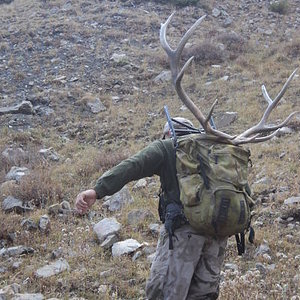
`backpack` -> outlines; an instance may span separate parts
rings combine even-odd
[[[244,232],[250,228],[251,210],[255,202],[250,196],[250,191],[247,178],[248,176],[248,166],[250,159],[250,151],[238,146],[218,141],[214,136],[203,134],[190,134],[178,139],[176,150],[176,163],[177,175],[180,192],[180,197],[183,207],[184,214],[191,226],[201,234],[218,237],[223,237],[236,235],[237,242],[239,247],[239,237],[235,234],[242,233],[241,238],[244,239]]]

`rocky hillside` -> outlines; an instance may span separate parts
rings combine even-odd
[[[106,170],[159,137],[166,119],[162,107],[167,104],[172,116],[181,115],[196,121],[178,99],[171,84],[167,58],[159,43],[160,24],[165,21],[172,12],[177,10],[168,31],[168,39],[174,47],[188,28],[203,14],[208,16],[191,38],[183,53],[182,63],[193,55],[195,60],[184,76],[183,84],[194,101],[205,114],[215,100],[219,100],[214,112],[214,116],[217,126],[228,133],[237,134],[258,123],[267,105],[260,87],[264,83],[271,98],[275,98],[291,73],[299,66],[300,50],[300,0],[274,1],[247,0],[235,1],[199,1],[196,6],[177,7],[167,1],[26,0],[0,1],[0,202],[0,299],[145,299],[144,287],[155,248],[160,224],[157,212],[158,178],[148,178],[130,184],[118,194],[98,204],[84,217],[77,216],[73,208],[74,199],[80,190],[92,187],[98,177]],[[247,253],[241,258],[237,256],[234,238],[230,239],[222,278],[220,299],[299,299],[300,225],[300,148],[300,116],[293,118],[276,137],[265,143],[250,145],[253,164],[249,178],[256,204],[256,213],[253,218],[256,235],[255,244],[247,244]],[[293,111],[299,110],[300,87],[298,71],[284,96],[270,117],[269,124],[276,124],[283,120]]]

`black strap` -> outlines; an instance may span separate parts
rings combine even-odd
[[[200,175],[202,176],[206,190],[207,189],[208,191],[209,187],[209,180],[206,174],[203,160],[199,154],[198,153],[197,158],[199,162],[199,166],[198,170]]]
[[[245,233],[240,233],[240,237],[239,234],[236,234],[235,236],[237,244],[238,254],[240,257],[245,251]]]

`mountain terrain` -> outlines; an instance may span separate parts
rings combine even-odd
[[[105,171],[162,136],[162,130],[166,120],[163,106],[167,105],[171,115],[187,117],[198,127],[199,123],[180,101],[170,80],[168,60],[159,40],[160,25],[175,11],[174,16],[168,28],[167,38],[174,49],[187,29],[201,16],[207,16],[187,43],[182,55],[181,66],[189,57],[194,56],[192,64],[186,71],[182,83],[191,98],[206,116],[212,104],[218,99],[213,115],[217,128],[235,136],[259,122],[268,104],[260,87],[264,85],[273,100],[300,62],[300,0],[276,1],[248,0],[203,1],[77,0],[0,0],[0,212],[0,299],[145,299],[144,288],[157,242],[160,224],[157,208],[158,203],[159,179],[154,177],[130,183],[120,193],[96,204],[87,216],[79,216],[74,209],[75,196],[82,190],[93,187],[98,177]],[[254,244],[246,243],[246,254],[238,257],[234,237],[229,240],[221,281],[220,299],[299,299],[300,273],[300,118],[298,114],[271,139],[262,143],[244,145],[251,150],[251,166],[249,172],[249,181],[256,204],[252,221],[256,234]],[[282,98],[269,117],[268,124],[278,124],[294,111],[300,111],[299,69]],[[184,2],[197,4],[193,5],[178,5]]]

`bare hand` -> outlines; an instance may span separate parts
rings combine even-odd
[[[91,206],[95,203],[97,196],[96,197],[96,192],[92,189],[88,190],[86,190],[82,192],[81,192],[77,195],[75,203],[75,207],[79,214],[85,214]]]

